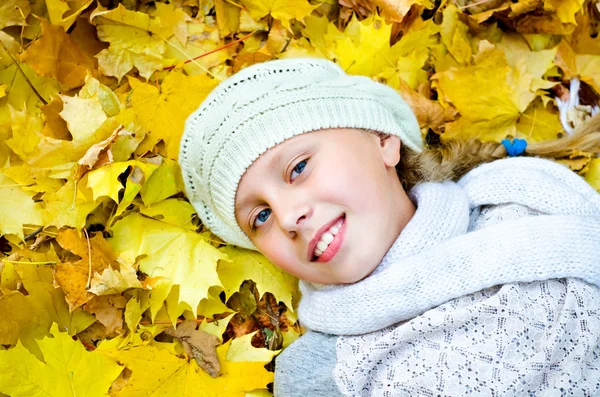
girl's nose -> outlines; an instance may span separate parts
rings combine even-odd
[[[306,204],[300,204],[288,203],[282,206],[279,221],[280,226],[284,232],[285,232],[292,238],[301,233],[306,226],[312,214],[312,208]]]

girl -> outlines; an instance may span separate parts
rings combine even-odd
[[[600,271],[600,195],[568,168],[545,159],[516,157],[490,162],[520,151],[510,143],[457,142],[441,149],[424,148],[416,118],[395,90],[362,76],[348,76],[334,62],[303,58],[272,61],[247,67],[218,86],[188,119],[181,145],[180,162],[188,196],[205,225],[227,242],[261,252],[276,265],[300,278],[303,297],[299,306],[299,320],[311,330],[287,348],[276,360],[275,396],[526,395],[593,395],[600,391]],[[600,152],[600,124],[597,117],[586,128],[556,142],[533,144],[526,148],[526,154],[551,157],[568,154],[573,149]]]

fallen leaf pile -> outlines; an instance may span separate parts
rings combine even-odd
[[[0,5],[0,251],[0,394],[11,396],[119,396],[142,395],[269,396],[272,389],[274,357],[302,333],[294,312],[299,296],[295,279],[276,268],[260,254],[226,245],[203,226],[184,194],[177,158],[184,121],[218,83],[244,67],[271,59],[308,56],[332,59],[349,73],[369,76],[398,90],[415,111],[425,140],[432,145],[458,136],[498,141],[508,136],[543,142],[565,134],[556,103],[569,100],[574,82],[580,84],[579,103],[561,120],[574,128],[583,123],[600,103],[600,2],[593,0],[278,0],[3,0]],[[577,152],[562,160],[600,191],[600,161],[594,153]]]

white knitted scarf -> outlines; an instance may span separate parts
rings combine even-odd
[[[410,196],[417,206],[417,211],[374,272],[366,278],[354,284],[318,286],[301,281],[302,299],[299,306],[299,318],[302,324],[312,330],[339,335],[358,335],[378,330],[419,315],[452,299],[479,291],[495,285],[570,277],[575,277],[600,286],[600,195],[578,176],[563,166],[547,160],[532,158],[510,158],[483,165],[471,171],[458,182],[424,183],[412,188]],[[470,220],[477,217],[483,207],[510,203],[522,205],[542,214],[504,222],[468,233]]]

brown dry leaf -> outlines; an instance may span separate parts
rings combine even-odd
[[[123,313],[127,303],[127,299],[121,295],[106,295],[104,296],[95,296],[87,303],[83,307],[84,310],[95,315],[98,321],[106,327],[106,337],[113,337],[125,332],[123,328]]]
[[[60,229],[56,238],[61,247],[81,257],[81,260],[57,264],[54,269],[55,282],[56,286],[60,286],[63,290],[71,312],[80,306],[91,300],[95,296],[87,291],[88,282],[96,271],[100,273],[111,265],[116,265],[116,258],[110,246],[101,234],[92,235],[88,241],[83,233],[81,237],[75,229]]]
[[[439,134],[443,132],[444,124],[456,120],[457,112],[453,107],[449,106],[445,108],[438,102],[427,98],[423,95],[413,90],[407,85],[404,82],[401,86],[399,91],[403,98],[411,107],[417,118],[422,132],[426,132],[430,129]]]
[[[193,320],[186,320],[177,326],[177,329],[169,328],[165,332],[181,341],[187,353],[190,357],[194,357],[199,367],[203,369],[214,378],[218,376],[220,372],[220,366],[216,350],[216,348],[220,343],[219,339],[215,336],[207,333],[201,330],[196,330],[197,322]]]
[[[83,157],[77,162],[77,168],[74,173],[73,178],[76,181],[80,180],[87,172],[105,165],[111,164],[113,161],[113,157],[111,147],[112,145],[117,139],[123,129],[122,125],[118,126],[110,136],[110,137],[98,143],[93,145],[88,149]]]
[[[56,78],[64,91],[83,86],[86,75],[94,70],[94,65],[93,60],[79,49],[71,37],[65,33],[63,27],[50,24],[47,20],[41,19],[42,33],[42,37],[31,44],[27,50],[19,58],[34,69],[38,75]]]

